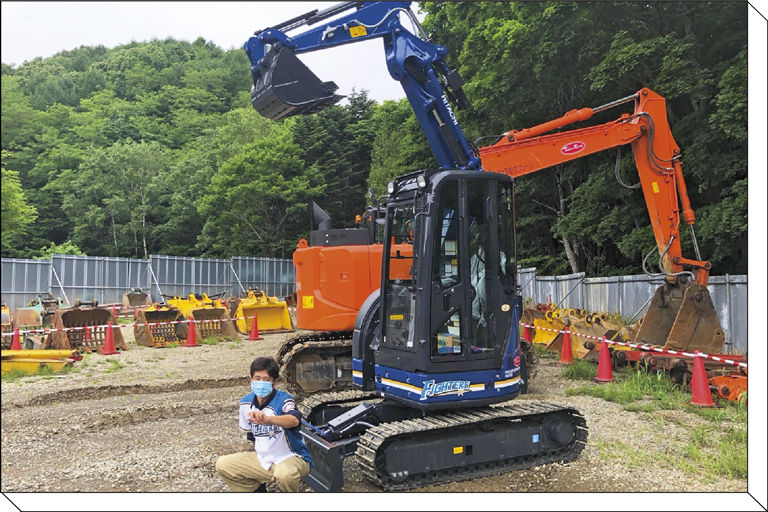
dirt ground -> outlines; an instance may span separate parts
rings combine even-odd
[[[265,335],[263,341],[242,340],[192,348],[153,349],[135,345],[130,329],[122,329],[130,350],[115,356],[90,355],[75,365],[75,371],[62,376],[32,376],[1,383],[2,492],[143,491],[219,492],[228,490],[213,469],[217,456],[252,448],[237,425],[237,402],[248,391],[247,372],[251,360],[258,355],[272,355],[288,334]],[[620,405],[585,396],[565,397],[565,390],[574,383],[563,378],[552,360],[542,359],[538,374],[524,400],[545,400],[573,405],[585,415],[590,434],[586,448],[577,460],[494,476],[419,489],[423,492],[685,492],[696,491],[745,492],[746,479],[730,479],[687,473],[673,467],[664,467],[606,454],[606,448],[620,442],[632,448],[682,454],[690,428],[707,421],[686,412],[666,411],[649,414],[624,411]],[[345,492],[381,492],[378,487],[364,479],[351,458],[345,461]],[[675,415],[660,431],[658,416]],[[312,491],[302,483],[303,492]]]

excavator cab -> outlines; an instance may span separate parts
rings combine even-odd
[[[360,321],[353,346],[353,380],[366,391],[376,389],[389,397],[420,409],[432,409],[477,406],[511,399],[521,391],[525,381],[525,362],[520,353],[517,325],[521,300],[517,293],[514,230],[513,184],[507,176],[471,171],[427,172],[400,178],[390,185],[390,198],[387,208],[381,293],[377,308],[378,319],[363,307],[359,315],[372,317],[368,325]],[[377,319],[382,328],[372,325]]]
[[[293,50],[279,43],[275,43],[252,69],[253,85],[251,90],[252,104],[262,116],[275,120],[290,116],[316,113],[336,103],[345,96],[334,94],[338,87],[333,81],[323,82],[295,55]]]

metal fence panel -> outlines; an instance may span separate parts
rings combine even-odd
[[[25,306],[40,294],[50,291],[50,260],[19,259],[13,258],[3,258],[1,262],[1,300],[12,309]]]
[[[710,277],[708,287],[716,311],[722,323],[726,338],[726,346],[728,352],[743,354],[747,352],[748,326],[747,275],[727,275]]]
[[[95,257],[68,255],[53,255],[51,259],[51,267],[53,271],[52,284],[52,292],[56,295],[65,295],[71,305],[77,300],[89,302],[95,299],[100,303],[104,303],[101,285],[103,274],[103,262],[101,258]]]
[[[232,257],[231,261],[233,270],[237,278],[233,276],[232,289],[233,295],[242,293],[241,285],[245,289],[257,287],[268,295],[282,298],[292,294],[295,290],[295,270],[291,260],[283,259],[246,257]]]
[[[231,287],[231,272],[229,266],[229,260],[159,255],[151,255],[149,260],[154,276],[152,287],[152,300],[161,301],[160,293],[170,296],[186,297],[191,293],[206,293],[210,295],[228,292]]]
[[[53,270],[51,286],[52,293],[56,295],[65,295],[72,305],[76,299],[86,302],[95,299],[101,304],[121,303],[123,293],[133,288],[140,288],[147,292],[149,288],[149,275],[147,265],[150,260],[143,260],[113,257],[97,257],[66,255],[54,255],[50,263]]]
[[[580,303],[582,302],[584,273],[578,273],[561,276],[536,276],[534,284],[534,302],[551,303],[560,304],[560,307],[570,308],[581,307]]]

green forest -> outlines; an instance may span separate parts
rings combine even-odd
[[[85,46],[13,67],[2,63],[2,257],[44,258],[53,253],[146,258],[149,254],[214,257],[245,256],[290,257],[298,239],[311,231],[311,201],[315,201],[332,216],[335,227],[349,227],[370,202],[369,187],[382,194],[390,177],[436,165],[407,100],[373,102],[364,89],[347,93],[347,101],[316,114],[273,121],[261,117],[250,104],[250,65],[243,49],[224,50],[201,38],[191,42],[170,39],[134,42],[113,48]],[[747,3],[729,2],[421,2],[425,28],[432,41],[448,47],[448,64],[461,72],[472,107],[456,114],[469,141],[535,125],[577,108],[601,105],[648,87],[667,98],[670,126],[683,154],[683,171],[696,218],[696,232],[703,258],[712,261],[714,274],[747,273]],[[621,187],[615,176],[617,154],[613,150],[517,179],[518,256],[522,267],[536,266],[540,275],[585,272],[591,276],[641,273],[642,257],[655,246],[642,192]],[[624,184],[636,183],[637,176],[629,147],[621,151],[619,173]],[[609,121],[632,108],[628,105],[567,129]],[[694,255],[687,230],[681,230],[685,254]],[[370,57],[385,63],[383,52]]]

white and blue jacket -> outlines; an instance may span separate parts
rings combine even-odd
[[[272,464],[276,464],[293,456],[299,456],[313,466],[313,462],[300,433],[300,425],[294,428],[286,429],[275,425],[267,424],[262,425],[248,422],[248,412],[255,409],[264,411],[266,415],[275,416],[286,414],[294,416],[301,422],[302,417],[291,395],[283,391],[274,389],[261,406],[254,393],[250,393],[242,398],[239,405],[239,424],[240,428],[249,432],[248,438],[254,440],[254,449],[257,453],[264,469],[268,471]]]

